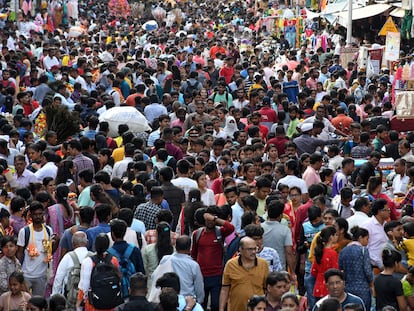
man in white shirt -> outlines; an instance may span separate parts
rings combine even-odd
[[[177,173],[178,177],[170,181],[174,186],[178,187],[184,191],[186,197],[186,201],[188,199],[188,195],[191,189],[197,189],[198,187],[197,182],[194,180],[189,178],[188,176],[190,167],[190,163],[187,160],[183,159],[177,162]]]
[[[13,176],[15,180],[15,184],[16,188],[22,188],[29,187],[30,183],[34,183],[37,182],[37,178],[36,178],[35,174],[28,170],[26,168],[27,165],[25,160],[25,156],[21,154],[19,154],[14,157],[15,174],[14,172]]]
[[[57,166],[56,166],[54,161],[55,161],[57,155],[51,151],[47,150],[46,150],[42,152],[41,160],[41,164],[42,166],[35,174],[36,177],[39,182],[42,182],[45,177],[51,177],[55,179],[57,175]]]
[[[394,195],[399,196],[405,196],[408,190],[409,177],[406,174],[406,160],[401,158],[395,161],[394,165],[394,169],[396,174],[393,180],[392,188],[393,192]]]
[[[347,220],[349,227],[349,233],[354,226],[359,226],[364,223],[370,219],[368,215],[370,211],[370,202],[367,197],[359,197],[355,202],[353,207],[354,211],[354,214],[350,217]]]
[[[53,48],[48,49],[50,50],[43,50],[44,53],[48,52],[48,55],[44,57],[43,62],[44,67],[47,71],[51,71],[51,68],[56,65],[56,66],[60,66],[59,61],[55,55],[55,49]]]
[[[80,270],[80,265],[85,258],[87,257],[88,253],[87,244],[88,246],[88,240],[85,232],[78,231],[73,234],[72,238],[72,242],[74,250],[65,254],[59,264],[56,272],[52,291],[52,295],[59,294],[65,295],[65,288],[68,281],[70,272],[74,267],[79,266]]]
[[[112,179],[116,177],[118,178],[122,178],[123,174],[127,171],[127,168],[129,163],[134,161],[133,159],[135,148],[135,146],[131,143],[127,143],[126,145],[125,143],[124,153],[125,155],[123,160],[116,162],[113,169],[111,179],[112,177]]]
[[[87,92],[87,85],[85,79],[81,76],[79,74],[77,69],[72,67],[70,71],[70,75],[74,80],[75,84],[76,82],[81,84],[81,89],[86,92]]]

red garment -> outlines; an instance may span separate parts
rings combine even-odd
[[[226,55],[226,49],[222,46],[219,47],[215,45],[216,46],[213,46],[210,50],[210,56],[213,60],[214,59],[216,58],[216,53],[221,53],[222,55]]]
[[[301,234],[302,228],[303,223],[307,220],[308,216],[308,210],[313,204],[312,200],[310,198],[308,201],[300,206],[299,207],[296,212],[295,226],[293,227],[294,231],[294,235],[293,235],[295,238],[297,243],[299,243]]]
[[[203,231],[199,239],[198,243],[196,243],[196,238],[197,230],[193,232],[192,238],[192,242],[191,257],[199,263],[203,277],[213,276],[217,276],[222,275],[223,271],[223,247],[220,241],[217,241],[215,230],[207,232],[206,230]],[[232,233],[235,229],[233,225],[229,222],[225,221],[224,225],[220,228],[223,239]]]
[[[313,294],[315,298],[320,298],[328,295],[328,291],[326,285],[324,277],[324,273],[329,269],[333,268],[338,269],[338,253],[334,249],[330,248],[324,248],[322,258],[320,264],[317,263],[315,259],[312,265],[311,272],[312,276],[316,277],[315,285],[313,290]]]
[[[219,177],[221,178],[217,178],[212,182],[211,189],[215,195],[218,194],[223,193],[223,188],[222,184],[223,178]]]
[[[224,66],[220,69],[219,74],[219,76],[225,78],[226,84],[227,84],[231,83],[233,75],[234,75],[234,68],[232,67]]]
[[[378,198],[385,199],[387,202],[387,204],[391,211],[390,212],[390,216],[391,220],[398,220],[400,215],[396,208],[398,208],[397,207],[394,201],[388,197],[385,193],[378,193],[380,194],[372,195],[375,199],[380,199]]]
[[[279,156],[285,154],[285,144],[290,140],[285,137],[275,137],[267,141],[267,145],[273,144],[276,146],[278,153]]]
[[[261,121],[262,122],[270,122],[277,123],[278,121],[277,112],[270,107],[264,107],[259,110],[259,111],[262,116]]]
[[[346,133],[346,134],[350,134],[350,126],[354,121],[353,119],[349,117],[344,114],[339,114],[331,120],[332,125],[337,129]]]
[[[269,130],[268,127],[267,127],[263,125],[259,124],[258,126],[260,131],[261,137],[262,139],[266,141]],[[254,125],[249,125],[246,129],[246,131],[252,126]]]

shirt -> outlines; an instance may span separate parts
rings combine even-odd
[[[263,245],[272,248],[276,250],[279,256],[283,270],[287,269],[286,268],[286,260],[285,247],[289,246],[293,246],[292,237],[291,231],[290,231],[289,227],[284,225],[277,221],[266,221],[261,225],[264,230],[263,239]]]
[[[375,216],[372,216],[369,220],[362,224],[361,227],[367,229],[369,233],[369,240],[367,248],[368,248],[371,260],[371,264],[380,268],[384,267],[383,266],[382,259],[382,251],[384,247],[388,240],[388,238],[385,232],[382,224],[380,224]]]
[[[31,182],[32,183],[36,183],[38,180],[35,174],[27,169],[26,168],[20,176],[17,175],[17,173],[14,173],[15,181],[17,184],[17,188],[25,188],[29,186]]]
[[[123,174],[127,171],[128,165],[129,163],[134,161],[132,157],[125,157],[124,159],[115,163],[113,168],[112,175],[112,179],[116,177],[118,178],[122,178]]]
[[[368,221],[370,218],[368,215],[363,212],[359,211],[355,211],[353,215],[350,217],[346,219],[348,223],[349,227],[349,233],[354,226],[359,226],[364,223]]]
[[[13,259],[6,256],[3,256],[0,260],[0,294],[4,293],[8,291],[8,285],[9,287],[8,281],[9,277],[13,272],[18,271],[22,272],[22,268],[20,263],[18,259],[16,258]]]
[[[306,182],[306,186],[309,187],[313,184],[317,184],[321,182],[321,179],[318,172],[310,165],[306,168],[306,169],[302,177],[302,179]]]
[[[134,218],[136,218],[140,220],[144,223],[147,230],[156,229],[156,225],[155,220],[159,211],[161,208],[160,206],[156,204],[151,201],[148,201],[150,202],[139,204],[135,211]]]
[[[81,154],[76,155],[72,160],[76,168],[75,183],[77,186],[79,183],[79,179],[78,174],[82,171],[89,169],[93,171],[91,172],[95,172],[94,168],[94,164],[92,160],[88,157],[87,157],[80,153]]]
[[[97,226],[87,229],[86,232],[89,243],[88,248],[90,250],[95,250],[94,243],[95,240],[97,236],[101,233],[106,233],[110,232],[110,228],[109,224],[105,223],[99,223]]]
[[[276,250],[270,247],[263,247],[262,251],[256,255],[259,257],[267,261],[269,267],[269,271],[271,272],[282,271],[283,269],[280,260],[279,256]]]

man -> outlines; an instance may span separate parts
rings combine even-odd
[[[170,115],[163,114],[158,117],[159,123],[159,128],[151,133],[148,138],[148,146],[153,148],[155,140],[160,138],[162,132],[164,128],[170,127],[170,123],[171,119],[169,116]]]
[[[135,150],[135,146],[131,143],[127,143],[124,147],[124,152],[125,154],[124,159],[115,163],[113,169],[111,178],[119,178],[121,179],[126,172],[128,167],[129,163],[134,161],[133,158]]]
[[[312,123],[313,124],[315,120],[317,120],[323,122],[324,126],[322,133],[319,134],[318,138],[322,140],[328,140],[330,136],[329,135],[330,133],[334,133],[338,135],[346,137],[346,133],[335,128],[327,118],[325,117],[326,113],[326,107],[322,104],[321,104],[317,107],[315,116],[310,117],[304,120],[302,124],[302,126],[308,123]]]
[[[397,196],[402,197],[407,193],[408,189],[409,178],[406,174],[407,167],[406,164],[406,160],[402,158],[395,160],[394,165],[395,177],[393,178],[392,189],[392,193]]]
[[[204,289],[203,276],[202,276],[199,264],[191,258],[190,254],[191,244],[191,239],[188,235],[183,235],[177,238],[175,248],[176,252],[172,255],[168,256],[164,256],[160,262],[160,264],[164,264],[167,260],[171,260],[172,269],[176,274],[180,276],[180,294],[186,296],[195,296],[198,303],[202,303],[204,300]]]
[[[351,186],[349,179],[355,169],[355,163],[354,159],[350,158],[345,158],[342,162],[342,170],[335,173],[333,178],[332,187],[332,197],[334,197],[338,194],[339,194],[342,188],[347,186]]]
[[[184,191],[178,187],[174,185],[171,181],[174,174],[172,168],[168,167],[163,167],[159,172],[159,177],[161,184],[161,188],[163,192],[163,198],[167,201],[171,211],[173,215],[173,221],[172,230],[174,231],[177,226],[179,218],[181,212],[184,207],[184,204],[186,200]],[[148,227],[145,228],[149,229]]]
[[[207,306],[209,296],[211,295],[211,310],[215,311],[219,310],[219,297],[221,286],[224,254],[223,243],[224,239],[234,231],[234,226],[227,221],[219,218],[217,216],[220,212],[219,208],[209,207],[210,208],[198,210],[195,215],[195,219],[203,227],[193,232],[192,241],[191,257],[199,263],[203,278],[206,295],[202,305],[206,308]],[[221,230],[218,234],[217,230]],[[220,235],[221,239],[217,236]]]
[[[73,250],[65,254],[59,263],[55,276],[54,282],[53,284],[52,295],[59,294],[64,295],[66,294],[65,290],[71,270],[75,267],[78,267],[80,271],[80,265],[85,258],[87,257],[88,253],[87,244],[88,246],[88,240],[85,232],[79,231],[73,234],[72,239]]]
[[[351,188],[349,187],[345,187],[341,189],[340,194],[340,200],[339,204],[336,205],[338,206],[332,206],[338,211],[339,217],[346,219],[347,219],[353,215],[353,212],[351,207],[351,203],[353,196],[353,192]]]
[[[182,159],[177,162],[177,177],[171,180],[171,182],[173,185],[178,187],[184,191],[186,199],[188,199],[188,195],[191,189],[198,189],[198,186],[196,181],[190,178],[189,177],[190,164],[186,159]]]
[[[15,184],[13,188],[22,188],[29,187],[30,183],[36,183],[37,179],[34,173],[33,173],[27,169],[26,170],[27,163],[26,165],[26,160],[24,155],[19,154],[14,157],[14,162],[15,172],[14,174]]]
[[[354,213],[351,217],[347,218],[347,220],[349,227],[349,233],[354,226],[359,226],[369,220],[370,206],[370,202],[367,197],[359,197],[355,202],[353,207],[354,211]]]
[[[90,169],[93,173],[94,171],[95,173],[93,160],[92,160],[81,153],[82,151],[82,146],[80,141],[78,140],[74,140],[74,139],[69,142],[68,147],[68,151],[72,158],[75,168],[75,174],[74,179],[76,185],[79,185],[79,173],[84,170]]]
[[[157,95],[153,94],[150,96],[151,104],[145,107],[144,109],[144,113],[149,123],[152,123],[154,119],[159,117],[159,116],[163,114],[167,114],[168,116],[168,112],[165,106],[159,103],[159,99]]]
[[[299,93],[299,88],[298,81],[292,79],[293,74],[293,70],[288,70],[286,74],[287,81],[283,82],[283,87],[284,93],[286,93],[288,97],[289,102],[295,103],[296,105],[298,101],[297,97]]]
[[[308,166],[303,174],[302,178],[305,182],[307,187],[310,187],[310,185],[320,183],[321,179],[319,175],[319,171],[321,168],[323,164],[323,157],[321,153],[317,152],[311,154],[310,159],[310,165]]]
[[[177,161],[181,160],[184,156],[182,150],[173,144],[173,129],[168,127],[163,129],[161,138],[165,141],[165,148],[170,156],[174,157],[176,161]]]
[[[267,305],[266,310],[280,310],[282,306],[281,305],[281,299],[283,295],[287,292],[287,287],[291,285],[287,281],[286,277],[283,273],[277,272],[270,272],[266,279],[266,303]]]
[[[384,250],[392,250],[397,252],[401,254],[402,260],[396,266],[393,276],[399,279],[401,279],[407,274],[408,270],[407,254],[404,250],[395,248],[395,243],[399,244],[403,241],[404,237],[404,232],[402,223],[399,221],[392,221],[387,222],[384,226],[384,230],[387,235],[388,239],[384,247]]]
[[[19,231],[17,245],[18,246],[17,257],[22,264],[22,268],[27,286],[31,291],[32,295],[44,296],[47,282],[46,276],[48,266],[53,253],[58,246],[59,240],[57,236],[53,232],[52,228],[44,224],[44,219],[45,211],[43,206],[40,202],[34,201],[29,205],[29,209],[32,220],[32,224],[24,227]]]
[[[154,311],[158,310],[156,305],[148,301],[146,297],[147,295],[147,278],[142,272],[137,272],[130,277],[130,294],[129,301],[120,307],[124,311],[134,311],[138,310],[145,311]]]
[[[8,165],[12,166],[14,163],[14,158],[19,152],[17,149],[11,148],[8,147],[8,142],[4,139],[0,139],[0,157],[1,159],[5,159],[7,161]]]
[[[354,121],[353,119],[345,114],[345,110],[343,107],[339,106],[336,109],[337,115],[331,121],[332,125],[337,129],[349,135],[350,133],[350,126]]]
[[[88,247],[89,250],[94,250],[94,242],[97,236],[101,233],[106,233],[110,232],[110,228],[109,223],[112,217],[112,215],[111,211],[112,207],[108,204],[101,204],[96,206],[95,210],[96,216],[98,220],[98,225],[87,229],[86,232],[88,239],[89,242]]]
[[[269,133],[269,128],[266,126],[260,124],[261,120],[261,116],[262,117],[259,111],[255,111],[251,114],[250,118],[250,122],[251,124],[245,129],[247,130],[252,127],[255,126],[257,126],[258,127],[260,131],[260,135],[263,141],[266,141],[268,133]]]
[[[382,172],[378,169],[377,171],[377,167],[379,163],[381,158],[381,154],[379,152],[373,151],[375,152],[372,152],[368,161],[360,166],[358,170],[357,168],[353,173],[352,178],[355,182],[355,186],[359,186],[364,185],[365,187],[368,183],[368,181],[371,176],[376,176],[378,172],[379,174],[382,178]]]
[[[42,152],[41,161],[41,168],[37,170],[34,174],[38,181],[38,182],[42,182],[45,177],[50,177],[54,179],[56,178],[58,169],[55,163],[56,160],[58,156],[53,152],[49,150],[46,150]]]
[[[276,136],[275,137],[268,140],[267,142],[267,146],[271,145],[269,144],[274,144],[276,147],[279,155],[285,154],[285,147],[287,142],[289,142],[289,139],[287,139],[284,127],[283,125],[277,125],[275,132]]]
[[[265,214],[266,210],[266,200],[267,196],[271,193],[272,181],[272,180],[267,177],[263,176],[257,177],[255,190],[252,194],[258,201],[259,204],[256,213],[261,217]]]
[[[399,142],[398,147],[399,154],[401,157],[403,159],[410,163],[414,163],[414,156],[412,153],[411,146],[409,142],[406,140],[404,139]]]
[[[388,132],[385,126],[381,124],[376,127],[376,135],[374,139],[372,141],[372,147],[373,151],[375,151],[381,153],[384,145],[384,138],[385,140],[388,136]]]
[[[122,283],[122,291],[124,299],[129,297],[128,286],[128,282],[125,281],[125,278],[129,278],[133,273],[139,272],[145,274],[145,271],[140,249],[132,244],[126,242],[124,239],[125,234],[127,230],[127,224],[124,220],[118,219],[113,219],[110,223],[111,237],[114,243],[107,251],[108,253],[117,258],[120,263],[123,261],[125,262],[125,271],[120,270],[123,276]],[[132,266],[129,264],[132,263]]]
[[[266,260],[256,257],[257,246],[255,241],[248,237],[243,237],[240,241],[239,248],[240,256],[232,259],[226,264],[223,275],[222,287],[220,294],[220,302],[219,311],[224,311],[226,306],[228,311],[233,311],[244,310],[246,306],[246,302],[254,295],[263,295],[266,287],[266,277],[268,276],[269,270]]]
[[[376,274],[383,269],[382,256],[382,251],[388,239],[383,227],[386,220],[388,220],[390,216],[390,210],[385,199],[376,199],[371,205],[371,212],[373,216],[367,221],[360,226],[368,230],[370,236],[367,248],[368,248],[371,261],[371,265],[372,265]]]
[[[298,162],[293,159],[289,159],[284,165],[284,170],[286,174],[286,176],[282,178],[278,181],[277,186],[280,184],[284,184],[290,187],[296,186],[300,188],[301,189],[302,197],[302,201],[306,202],[308,199],[308,188],[304,180],[300,178],[299,178],[295,175],[298,169]]]
[[[144,222],[146,230],[156,229],[156,224],[155,220],[159,211],[161,208],[161,204],[164,198],[163,195],[163,191],[161,187],[156,186],[151,188],[151,197],[149,202],[140,204],[136,209],[133,217]]]
[[[79,195],[77,203],[78,203],[78,206],[85,206],[94,207],[95,203],[91,198],[90,193],[90,188],[92,184],[94,175],[93,171],[89,169],[86,169],[79,173],[79,184],[81,191]]]
[[[293,250],[292,234],[290,230],[287,226],[281,224],[280,222],[283,216],[284,204],[281,200],[273,200],[268,204],[267,211],[268,219],[262,225],[264,232],[264,238],[263,245],[275,249],[279,255],[281,263],[283,269],[286,270],[286,267],[289,267],[292,280],[296,280],[295,269],[295,256]]]
[[[361,305],[364,311],[366,310],[363,302],[361,298],[352,294],[345,292],[345,277],[343,272],[337,269],[330,269],[325,272],[324,277],[328,291],[328,295],[320,299],[316,304],[313,309],[313,311],[317,311],[322,303],[327,299],[334,298],[338,299],[341,305],[343,310],[347,304],[356,304]]]

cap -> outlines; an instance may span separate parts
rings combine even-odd
[[[301,127],[300,128],[302,132],[307,132],[313,129],[313,123],[303,123]]]
[[[85,72],[85,77],[93,77],[92,73],[91,72],[87,72],[86,74]]]

